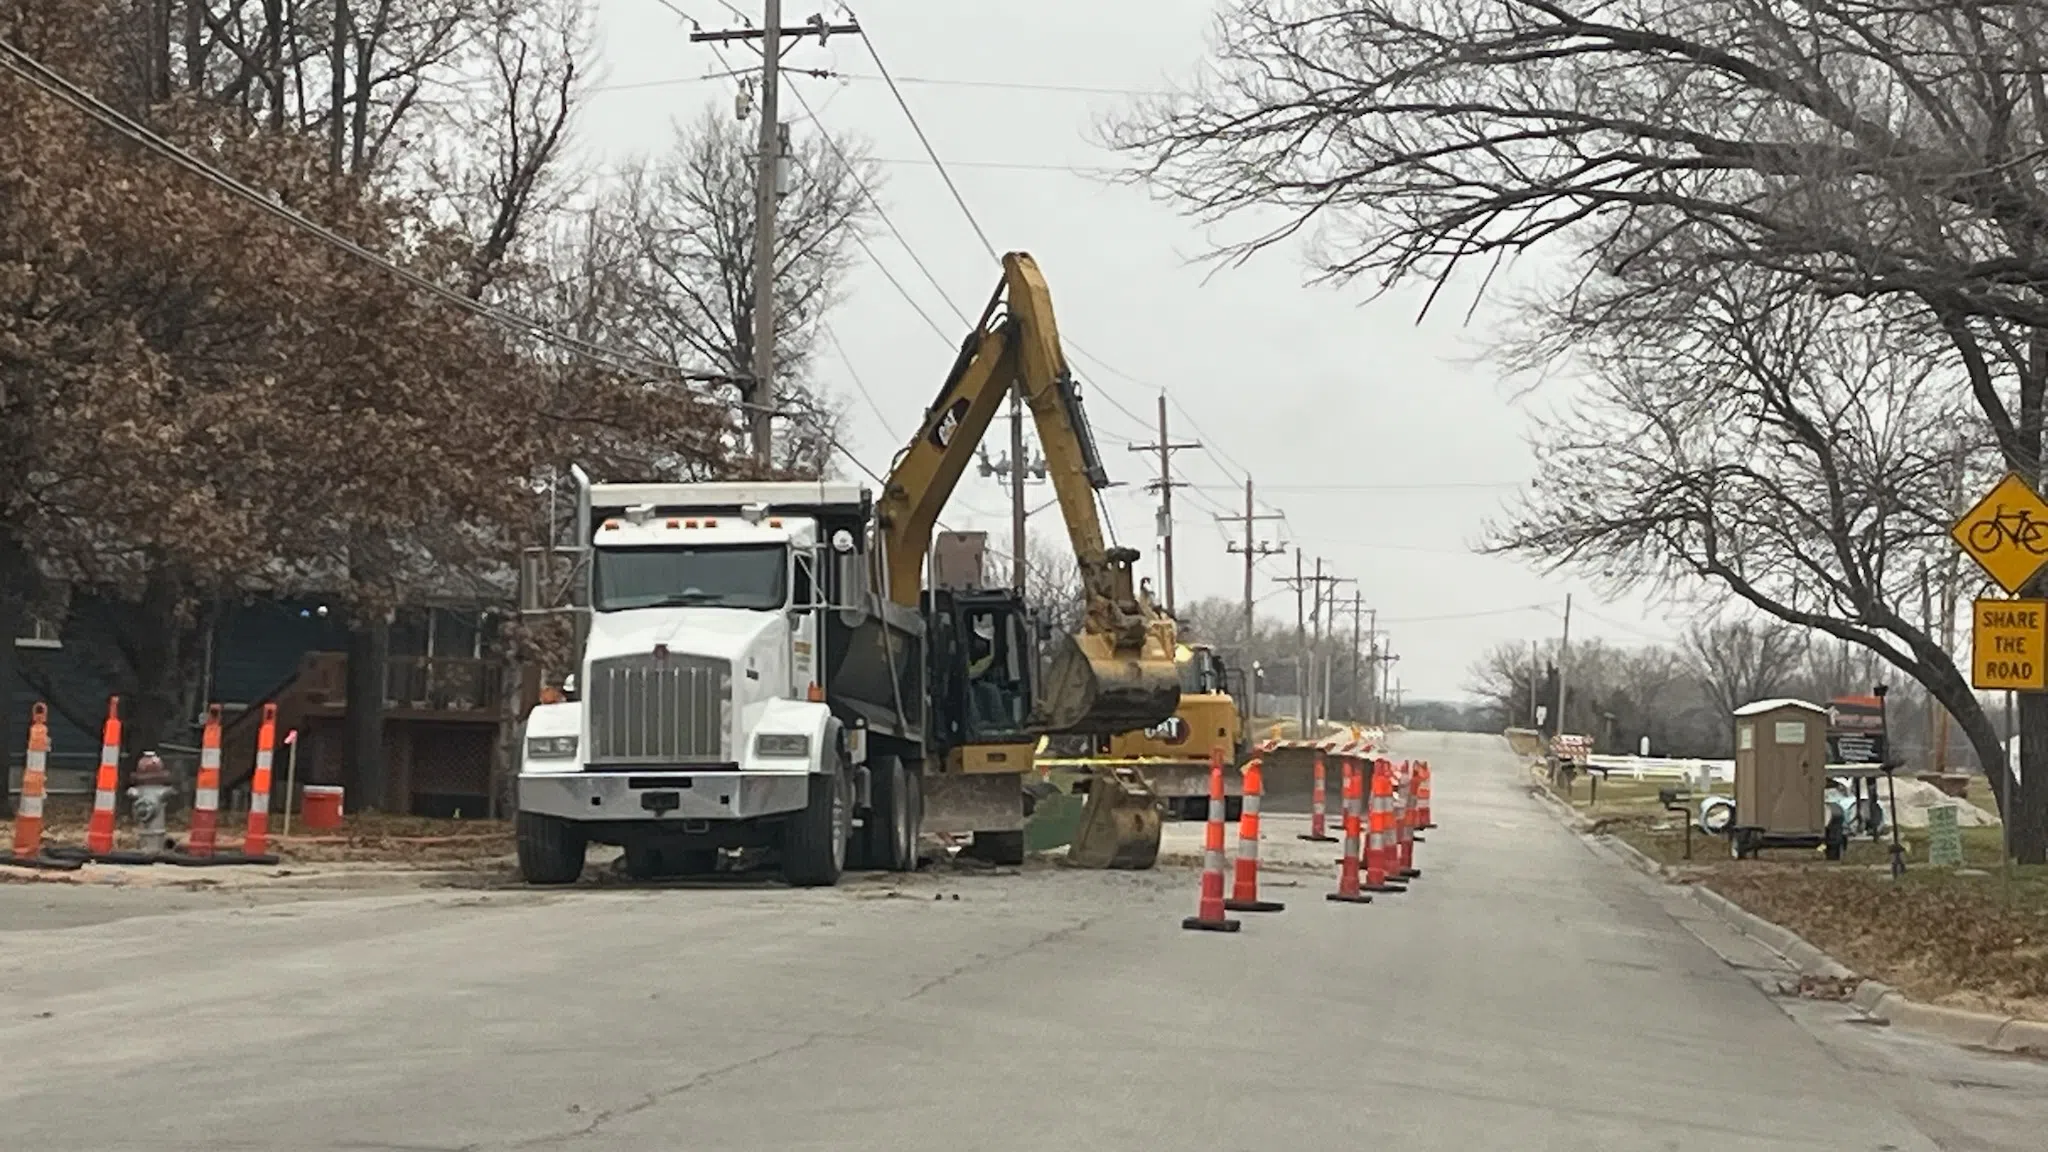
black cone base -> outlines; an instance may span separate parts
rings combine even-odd
[[[1331,893],[1325,895],[1327,901],[1360,904],[1372,903],[1373,896],[1361,892],[1357,894]]]
[[[1227,910],[1239,912],[1276,912],[1283,911],[1285,907],[1284,903],[1264,900],[1245,900],[1227,899],[1224,906]]]
[[[1239,932],[1242,922],[1234,919],[1206,920],[1198,916],[1186,917],[1182,922],[1183,929],[1228,933]]]

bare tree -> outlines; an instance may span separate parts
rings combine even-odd
[[[1056,632],[1072,632],[1080,627],[1085,611],[1085,595],[1079,567],[1071,548],[1064,539],[1056,539],[1034,533],[1027,535],[1025,605],[1032,613]]]
[[[1734,709],[1757,700],[1779,696],[1791,689],[1805,660],[1808,646],[1805,632],[1779,622],[1737,619],[1702,621],[1688,630],[1685,641],[1686,654],[1698,669],[1703,688],[1722,715],[1731,714]]]
[[[1315,225],[1312,258],[1324,278],[1443,279],[1473,257],[1494,265],[1538,246],[1573,254],[1579,279],[1546,302],[1543,323],[1568,315],[1576,335],[1650,336],[1655,355],[1601,366],[1601,402],[1578,409],[1579,427],[1551,426],[1544,496],[1582,505],[1584,515],[1520,518],[1503,542],[1626,583],[1719,584],[1772,616],[1859,644],[1929,688],[1956,716],[1985,765],[2003,764],[1993,731],[1948,656],[1906,619],[1906,573],[1939,546],[1936,512],[1953,502],[1932,481],[1973,458],[1978,476],[2008,467],[2039,483],[2048,377],[2048,300],[2040,291],[2048,203],[2039,172],[2048,118],[2039,0],[1961,7],[1939,0],[1785,8],[1732,0],[1682,6],[1634,0],[1583,10],[1532,0],[1477,6],[1440,0],[1240,0],[1222,20],[1214,78],[1186,99],[1147,107],[1111,130],[1150,187],[1215,220],[1256,207],[1284,218],[1218,253],[1240,258]],[[2022,860],[2048,861],[2048,698],[2021,704],[2028,764],[2010,820]],[[1703,388],[1680,374],[1701,356],[1678,338],[1702,306],[1719,350]],[[1839,408],[1860,362],[1876,365],[1876,393]],[[1759,436],[1768,450],[1737,457],[1729,426]],[[1856,347],[1858,326],[1891,339],[1889,348]],[[1742,296],[1701,304],[1688,283]],[[1793,348],[1831,363],[1798,365]]]
[[[709,108],[696,121],[678,129],[669,153],[629,164],[617,189],[606,196],[596,214],[621,282],[616,294],[621,307],[607,322],[608,336],[662,362],[699,365],[737,380],[750,374],[753,354],[754,141],[745,126]],[[826,465],[844,408],[807,385],[825,314],[840,298],[859,235],[872,210],[869,195],[879,178],[859,149],[815,135],[796,141],[788,188],[778,201],[775,260],[776,408],[784,418],[773,459],[779,471],[817,475]],[[735,407],[734,434],[738,438],[745,419]]]

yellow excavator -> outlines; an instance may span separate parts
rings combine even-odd
[[[1149,728],[1173,717],[1182,695],[1174,624],[1135,584],[1136,550],[1109,545],[1098,514],[1097,494],[1109,481],[1063,352],[1046,282],[1030,255],[1016,251],[1003,257],[1003,276],[917,432],[894,463],[876,507],[892,598],[932,620],[950,621],[947,635],[928,636],[935,682],[928,685],[950,749],[944,766],[925,766],[924,829],[927,833],[974,833],[971,853],[1000,864],[1022,860],[1025,779],[1043,735],[1115,733]],[[1082,579],[1086,612],[1076,633],[1045,638],[1050,650],[1038,652],[1005,615],[1015,592],[926,588],[923,575],[938,518],[1011,389],[1018,389],[1034,421]],[[1077,791],[1086,791],[1082,826],[1069,849],[1068,863],[1083,867],[1148,868],[1156,861],[1162,829],[1158,802],[1141,775],[1126,768],[1095,772]],[[941,659],[966,647],[965,660]]]

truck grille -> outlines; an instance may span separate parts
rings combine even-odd
[[[727,743],[731,686],[729,661],[712,658],[672,654],[658,659],[649,653],[594,661],[585,697],[590,705],[592,764],[663,764],[730,760]]]

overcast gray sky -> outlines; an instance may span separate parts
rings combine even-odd
[[[1206,450],[1175,454],[1176,474],[1197,487],[1176,493],[1176,567],[1180,599],[1242,595],[1242,565],[1212,515],[1241,510],[1247,468],[1264,505],[1287,519],[1262,525],[1261,538],[1297,545],[1362,591],[1402,659],[1395,670],[1410,699],[1464,696],[1471,664],[1495,641],[1557,635],[1565,593],[1575,593],[1573,634],[1630,643],[1672,635],[1670,612],[1637,602],[1601,603],[1584,584],[1536,575],[1518,563],[1472,553],[1485,522],[1535,467],[1524,439],[1529,415],[1491,371],[1472,363],[1475,337],[1457,306],[1416,325],[1417,293],[1367,302],[1364,288],[1307,287],[1298,251],[1278,248],[1248,266],[1208,275],[1205,234],[1167,206],[1083,172],[1116,162],[1091,143],[1090,125],[1132,97],[1173,87],[1203,61],[1212,6],[1188,0],[1035,0],[1031,3],[866,0],[854,9],[975,216],[998,249],[1031,251],[1045,272],[1112,476],[1132,486],[1111,491],[1109,507],[1121,540],[1153,552],[1153,497],[1142,490],[1157,464],[1124,445],[1151,440],[1158,394],[1167,392],[1173,438],[1201,440]],[[872,265],[855,273],[848,302],[830,318],[846,356],[824,355],[819,382],[852,401],[848,447],[881,472],[941,383],[964,329],[894,238],[878,228],[873,252],[904,292]],[[862,46],[851,38],[794,49],[789,65],[834,70],[841,79],[792,78],[818,116],[785,98],[792,133],[853,134],[868,140],[886,175],[879,193],[891,219],[961,311],[977,314],[998,273]],[[731,108],[733,84],[702,74],[758,61],[747,49],[691,44],[683,14],[716,28],[739,24],[724,0],[599,0],[602,76],[581,123],[581,144],[593,166],[660,148],[708,102]],[[972,478],[952,501],[949,526],[990,530],[993,544],[1008,544],[1007,495],[994,481]],[[1269,577],[1293,574],[1292,557],[1276,556],[1260,565],[1261,612],[1292,620],[1293,596]],[[785,24],[831,9],[785,0]],[[1051,510],[1032,520],[1035,533],[1057,531]],[[733,0],[758,21],[759,4]]]

